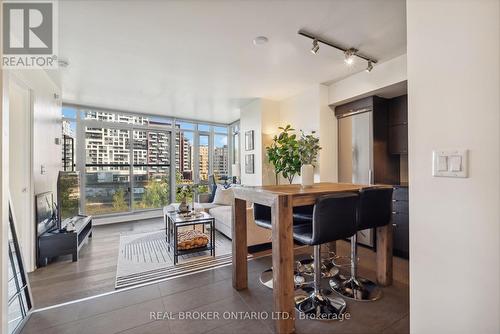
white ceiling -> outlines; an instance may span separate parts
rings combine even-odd
[[[226,123],[239,119],[239,107],[258,97],[280,100],[293,95],[313,84],[334,81],[364,69],[367,63],[359,61],[351,67],[345,66],[341,52],[322,45],[317,56],[310,54],[311,40],[296,34],[302,28],[345,46],[352,47],[383,62],[406,52],[406,27],[405,0],[341,0],[319,1],[299,1],[61,1],[59,6],[60,30],[59,56],[67,59],[71,65],[62,70],[63,101],[72,103]],[[260,35],[268,36],[270,42],[265,45],[254,46],[251,40]]]

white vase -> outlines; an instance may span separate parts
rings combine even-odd
[[[301,166],[301,184],[303,188],[311,187],[314,183],[314,169],[313,165],[307,164]]]

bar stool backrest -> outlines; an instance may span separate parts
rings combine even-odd
[[[358,219],[358,230],[361,230],[369,228],[374,228],[384,226],[390,223],[392,212],[392,198],[393,188],[389,187],[374,187],[368,188],[361,189],[359,193],[360,195]]]
[[[317,199],[315,204],[313,213],[312,240],[309,245],[317,245],[337,240],[351,237],[357,230],[356,218],[359,201],[359,196],[357,193],[347,192],[322,196]]]

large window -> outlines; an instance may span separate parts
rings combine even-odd
[[[92,215],[98,215],[112,213],[117,213],[130,211],[131,207],[131,200],[130,196],[131,186],[131,181],[130,170],[131,166],[130,155],[130,131],[123,129],[103,127],[85,126],[85,153],[86,157],[85,161],[85,198],[86,202],[85,213]]]
[[[171,133],[166,131],[138,130],[133,130],[133,192],[132,197],[134,208],[139,209],[161,208],[170,202],[169,196],[170,158],[170,139]]]
[[[204,134],[200,134],[198,138],[199,138],[198,153],[198,165],[199,167],[198,172],[198,176],[200,183],[208,183],[208,177],[210,173],[210,169],[209,144],[209,135]]]
[[[190,184],[194,183],[194,132],[188,131],[179,131],[176,135],[176,180],[178,185],[183,184]]]
[[[230,147],[232,143],[228,144],[229,129],[227,125],[192,122],[157,116],[143,115],[68,106],[63,106],[63,138],[67,138],[67,144],[63,145],[63,170],[75,169],[82,172],[82,203],[85,213],[93,215],[114,214],[140,210],[160,208],[176,200],[176,188],[188,184],[199,184],[199,192],[206,192],[209,175],[214,174],[220,181],[230,176]]]
[[[63,171],[74,171],[76,164],[75,157],[76,124],[77,115],[76,114],[76,110],[72,108],[68,108],[64,107],[62,110],[63,114],[62,123],[62,168]]]
[[[227,179],[229,176],[229,166],[228,168],[229,161],[228,138],[227,134],[215,134],[214,137],[213,172],[219,179]]]
[[[240,163],[240,126],[239,121],[238,121],[230,125],[231,143],[231,162],[232,164],[236,164]]]

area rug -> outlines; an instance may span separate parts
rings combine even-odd
[[[121,235],[120,240],[115,287],[117,289],[178,276],[194,273],[230,264],[232,260],[231,249],[231,240],[216,231],[216,245],[215,249],[216,253],[215,257],[210,256],[210,252],[208,251],[193,253],[187,255],[179,256],[179,260],[178,264],[174,266],[173,261],[173,251],[168,252],[164,229],[159,231],[141,233],[137,234]]]

